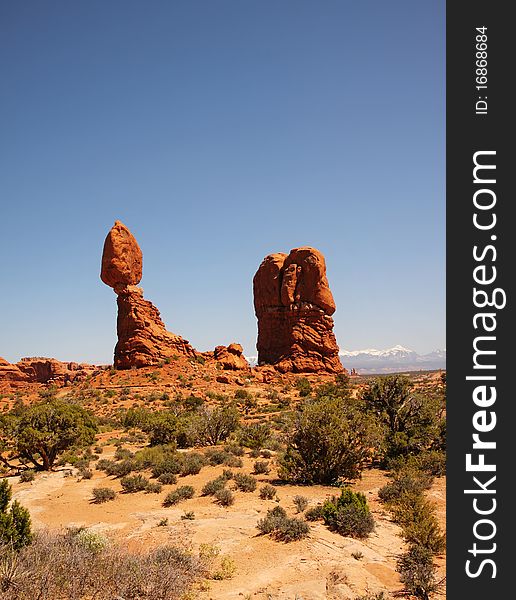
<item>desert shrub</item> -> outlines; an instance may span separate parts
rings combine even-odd
[[[140,474],[133,476],[126,476],[121,479],[121,484],[123,488],[126,493],[134,493],[146,490],[149,484],[149,479]]]
[[[262,458],[269,459],[273,456],[271,452],[269,450],[265,449],[264,449],[260,451],[260,455]]]
[[[121,460],[133,458],[134,454],[131,451],[120,446],[121,447],[117,447],[116,451],[114,456],[116,460]]]
[[[388,503],[397,502],[402,495],[410,495],[419,494],[430,487],[432,482],[432,478],[422,472],[406,468],[395,474],[393,480],[384,486],[379,490],[378,495],[381,501]]]
[[[275,538],[285,542],[289,542],[299,540],[307,537],[310,531],[310,526],[304,520],[294,517],[288,518],[279,523],[278,527],[274,533]]]
[[[137,470],[137,463],[132,459],[125,459],[120,462],[115,462],[108,466],[108,467],[105,471],[107,475],[118,477],[118,478],[127,476],[133,471]]]
[[[185,423],[178,414],[172,411],[164,411],[154,412],[149,414],[141,425],[141,429],[149,435],[149,442],[151,446],[160,446],[172,444],[177,444],[179,438],[183,438],[185,434]]]
[[[324,516],[323,513],[323,505],[319,504],[306,510],[305,514],[304,515],[306,520],[309,521],[313,521],[322,520]]]
[[[82,447],[89,446],[94,442],[97,431],[97,423],[95,417],[80,405],[67,402],[66,400],[51,398],[50,400],[18,407],[0,420],[0,444],[27,463],[31,464],[37,470],[51,470],[59,456],[72,447]]]
[[[376,378],[362,392],[361,397],[368,412],[378,418],[385,428],[385,460],[395,457],[416,454],[428,449],[438,441],[443,413],[439,398],[422,394],[414,391],[410,379],[405,376],[397,375],[389,375]]]
[[[441,450],[432,450],[422,453],[413,458],[414,463],[416,468],[423,472],[435,477],[440,477],[446,475],[446,466],[447,462],[446,453]]]
[[[423,600],[428,600],[429,594],[438,590],[439,585],[435,578],[435,574],[436,568],[433,563],[432,554],[428,549],[417,545],[412,545],[409,550],[400,557],[397,564],[397,570],[400,574],[400,581],[404,584],[406,591]]]
[[[241,473],[237,473],[234,477],[234,481],[239,489],[244,492],[252,492],[256,490],[257,485],[257,481],[253,476]]]
[[[255,423],[242,427],[238,434],[238,439],[240,444],[247,448],[259,450],[266,446],[271,436],[271,428],[269,424],[265,423]],[[257,457],[259,456],[259,451]]]
[[[115,463],[114,461],[107,459],[99,459],[96,464],[95,467],[97,470],[106,472],[107,473]]]
[[[135,552],[112,540],[98,547],[85,544],[83,539],[94,532],[80,533],[73,535],[43,531],[36,535],[33,543],[16,553],[5,551],[0,555],[0,600],[82,599],[111,600],[118,597],[127,600],[178,600],[190,591],[193,584],[205,576],[207,565],[203,559],[177,547],[164,546],[145,551]]]
[[[223,464],[230,458],[234,456],[228,452],[224,450],[218,449],[210,449],[205,452],[205,456],[208,460],[210,465],[215,466]]]
[[[342,488],[340,497],[335,497],[324,502],[322,511],[325,524],[332,530],[344,536],[359,538],[365,538],[374,530],[374,520],[370,512],[365,495],[359,492],[354,492],[348,488]]]
[[[237,389],[234,396],[236,400],[237,399],[240,400],[244,400],[250,397],[252,395],[247,390],[243,389]]]
[[[309,381],[306,377],[302,377],[297,379],[295,386],[299,393],[299,396],[304,397],[311,395],[312,389],[311,385]]]
[[[195,515],[194,511],[185,511],[183,515],[181,515],[181,519],[184,520],[195,520]]]
[[[162,484],[167,485],[176,484],[177,482],[177,478],[176,474],[168,472],[160,474],[157,480]]]
[[[358,401],[348,397],[332,396],[323,396],[319,398],[306,400],[294,415],[288,428],[286,453],[280,458],[280,477],[298,483],[334,484],[344,479],[353,479],[359,477],[363,469],[372,456],[381,439],[381,432],[374,420],[364,414]]]
[[[262,534],[269,534],[275,531],[279,525],[280,521],[287,519],[287,514],[285,510],[280,506],[275,506],[275,507],[267,511],[266,517],[258,521],[257,527]]]
[[[308,506],[308,500],[305,496],[297,495],[293,497],[293,502],[296,508],[298,513],[301,513],[305,511]]]
[[[7,479],[0,480],[0,547],[4,544],[8,545],[14,550],[18,550],[31,543],[33,536],[31,529],[31,521],[30,514],[27,509],[20,504],[17,500],[11,502],[12,494],[12,488]]]
[[[217,570],[212,573],[211,578],[215,580],[226,580],[231,579],[234,575],[236,571],[236,565],[233,559],[227,556],[221,558],[220,566]]]
[[[261,451],[259,450],[261,449],[255,448],[250,451],[249,456],[252,458],[259,458],[261,455]]]
[[[243,466],[243,462],[241,458],[240,457],[229,454],[223,464],[229,467],[236,468],[240,468]]]
[[[195,494],[195,489],[191,486],[187,485],[185,486],[181,486],[170,492],[164,499],[163,504],[165,507],[169,506],[174,505],[183,500],[191,499]]]
[[[233,404],[229,404],[221,407],[213,408],[205,408],[198,412],[195,427],[195,438],[198,443],[202,445],[216,445],[226,440],[232,432],[236,430],[239,424],[239,413],[237,407]]]
[[[93,476],[93,472],[91,469],[87,468],[80,468],[78,472],[79,476],[83,479],[91,479]]]
[[[240,445],[235,443],[226,444],[224,448],[225,451],[235,456],[240,457],[244,456],[245,452],[245,449]]]
[[[147,485],[146,490],[145,488],[146,493],[161,493],[162,489],[162,484],[158,482],[149,482]]]
[[[201,493],[202,496],[214,495],[226,486],[227,480],[225,477],[220,476],[208,482],[203,486]]]
[[[262,534],[271,534],[275,539],[288,542],[302,539],[308,535],[310,530],[309,526],[305,521],[298,518],[289,518],[286,513],[281,507],[277,506],[267,512],[266,516],[258,522],[257,527]]]
[[[168,454],[164,455],[162,459],[152,466],[151,472],[153,477],[157,478],[164,474],[172,474],[176,475],[182,472],[184,464],[184,460],[182,455],[177,452],[172,453],[174,454]]]
[[[103,534],[84,528],[79,528],[78,530],[70,532],[70,537],[73,537],[76,544],[91,553],[98,554],[108,546],[108,539]]]
[[[98,504],[113,500],[114,500],[116,496],[116,492],[110,488],[104,487],[97,487],[92,490],[93,502]]]
[[[265,485],[261,487],[259,493],[259,497],[262,499],[274,499],[277,493],[277,491],[275,487],[269,484],[265,484]]]
[[[198,453],[191,452],[183,455],[183,460],[181,470],[181,476],[192,475],[196,475],[201,471],[202,467],[206,465],[206,461],[202,454]]]
[[[382,592],[372,593],[367,593],[363,595],[355,597],[354,600],[388,600],[388,598],[383,591]]]
[[[21,483],[25,483],[34,481],[35,477],[35,471],[32,469],[27,469],[23,471],[22,471],[20,475],[19,482]]]
[[[227,480],[233,479],[234,477],[234,472],[229,469],[223,469],[222,477],[223,477]]]
[[[437,555],[445,549],[445,538],[440,529],[435,513],[435,506],[421,493],[418,494],[404,494],[398,498],[397,502],[391,506],[393,517],[396,522],[400,524],[403,530],[403,535],[409,543],[420,546]]]
[[[255,474],[268,474],[270,470],[268,461],[255,461],[253,468],[254,475]]]
[[[214,496],[217,502],[218,503],[223,506],[229,506],[233,504],[235,499],[233,493],[228,489],[224,487],[215,492]]]
[[[188,411],[195,412],[203,406],[205,402],[203,398],[194,395],[191,395],[184,399],[183,402],[184,409]]]

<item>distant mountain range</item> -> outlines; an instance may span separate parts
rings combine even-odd
[[[438,350],[422,355],[400,345],[397,345],[391,348],[383,350],[373,349],[355,350],[351,351],[343,350],[339,352],[340,359],[345,368],[349,371],[354,368],[360,374],[390,373],[403,371],[436,370],[446,368],[446,350]],[[248,361],[252,367],[257,364],[257,356],[246,356]]]
[[[350,371],[353,367],[359,373],[363,374],[380,373],[389,373],[401,371],[431,370],[446,369],[446,350],[436,350],[427,354],[421,355],[412,350],[399,345],[384,350],[370,349],[349,351],[345,350],[339,351],[339,356],[344,366]]]

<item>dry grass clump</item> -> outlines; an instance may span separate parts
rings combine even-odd
[[[146,552],[134,553],[110,540],[107,544],[85,543],[79,532],[57,533],[42,531],[36,535],[32,544],[15,553],[7,547],[0,548],[0,600],[85,600],[93,598],[97,600],[112,600],[117,597],[126,600],[175,600],[183,597],[196,581],[205,575],[207,566],[203,560],[177,547],[165,546]]]

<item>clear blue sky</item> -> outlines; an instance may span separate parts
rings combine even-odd
[[[445,0],[366,0],[359,2],[349,0],[109,0],[0,2],[0,289],[0,355],[14,362],[23,356],[42,355],[68,360],[110,363],[116,338],[116,296],[98,279],[103,240],[116,218],[125,223],[137,237],[144,255],[143,287],[147,298],[159,308],[168,328],[204,351],[234,341],[242,343],[247,354],[255,354],[256,326],[252,300],[252,276],[265,255],[303,245],[314,245],[326,255],[329,281],[336,301],[335,330],[341,349],[384,348],[400,343],[422,353],[445,345]]]

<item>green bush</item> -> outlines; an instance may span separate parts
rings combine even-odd
[[[323,513],[323,505],[320,505],[320,504],[306,510],[306,511],[304,515],[306,520],[309,521],[315,521],[322,520],[324,516]]]
[[[187,485],[185,486],[181,486],[170,492],[164,499],[163,504],[165,507],[177,504],[181,501],[193,498],[195,494],[195,489],[191,486]]]
[[[93,475],[93,471],[90,469],[86,468],[82,468],[78,470],[78,472],[79,476],[83,479],[92,479]]]
[[[202,496],[214,495],[226,486],[227,480],[224,476],[220,476],[208,482],[203,486],[201,493]]]
[[[217,502],[218,503],[223,506],[229,506],[233,504],[235,499],[233,493],[228,488],[222,488],[215,492],[214,496]]]
[[[116,492],[110,488],[104,487],[97,487],[92,490],[93,499],[93,503],[97,503],[98,504],[113,500],[114,500],[116,496]]]
[[[240,457],[244,456],[245,452],[245,450],[241,445],[234,443],[230,443],[225,446],[224,449],[227,452],[234,455],[235,456]]]
[[[268,474],[270,470],[269,463],[268,461],[255,461],[253,468],[254,475],[255,474]]]
[[[238,434],[239,443],[245,447],[253,449],[258,451],[266,446],[270,439],[271,435],[271,428],[269,424],[265,423],[254,423],[247,426],[242,427]],[[260,455],[259,451],[256,458]]]
[[[202,467],[206,465],[206,460],[202,454],[198,453],[191,452],[183,455],[183,460],[181,470],[181,476],[196,475],[201,471]]]
[[[340,497],[334,497],[323,504],[322,513],[325,524],[332,530],[344,536],[359,538],[366,538],[374,529],[374,520],[370,512],[365,495],[359,492],[354,492],[348,488],[342,488]]]
[[[12,494],[12,489],[7,479],[0,480],[0,546],[3,544],[8,544],[15,550],[19,550],[23,547],[31,543],[33,536],[31,529],[31,519],[28,510],[21,505],[17,500],[11,502]]]
[[[320,398],[306,400],[300,408],[293,416],[292,421],[288,426],[287,450],[280,460],[280,477],[297,483],[320,484],[336,484],[343,480],[358,478],[365,466],[369,462],[381,440],[381,431],[373,419],[365,414],[359,402],[351,398],[335,396],[324,396]]]
[[[34,481],[35,477],[35,471],[32,469],[27,469],[21,472],[19,482],[22,483],[30,482]]]
[[[140,474],[133,476],[126,476],[121,479],[121,484],[123,488],[126,493],[134,493],[146,490],[149,484],[149,480],[145,477]]]
[[[162,484],[167,485],[176,484],[177,482],[177,478],[176,474],[167,472],[162,474],[158,477],[158,481]]]
[[[268,535],[272,535],[275,539],[287,542],[302,539],[308,535],[310,528],[306,522],[297,518],[289,518],[285,510],[281,506],[277,506],[272,509],[267,511],[267,516],[257,522],[257,527],[262,534]]]
[[[265,485],[261,487],[259,493],[259,497],[262,499],[274,499],[277,493],[277,491],[275,487],[269,484],[265,484]]]
[[[378,495],[382,502],[390,503],[397,502],[401,496],[408,494],[413,495],[422,493],[424,490],[429,488],[432,482],[432,478],[424,473],[412,469],[407,468],[395,473],[393,480],[385,485],[379,490]]]
[[[407,592],[422,600],[428,600],[430,593],[438,591],[439,585],[435,578],[436,567],[434,566],[431,551],[426,548],[416,545],[412,545],[409,550],[400,557],[397,564],[397,570],[400,574],[400,580],[404,585]]]
[[[149,482],[147,485],[146,490],[145,488],[146,493],[161,493],[162,489],[162,484],[158,482]]]
[[[435,554],[441,553],[445,548],[445,537],[441,532],[435,513],[435,506],[421,493],[417,494],[403,494],[391,508],[394,520],[401,525],[405,539],[412,544],[420,546]]]
[[[244,492],[252,492],[256,490],[257,485],[257,481],[253,476],[241,473],[237,473],[234,477],[234,480],[239,489]]]
[[[295,386],[299,393],[299,396],[304,397],[311,395],[312,389],[311,385],[309,381],[306,377],[302,377],[297,379]]]
[[[305,511],[308,506],[308,500],[305,496],[297,495],[293,497],[293,502],[296,508],[298,513],[301,513]]]

